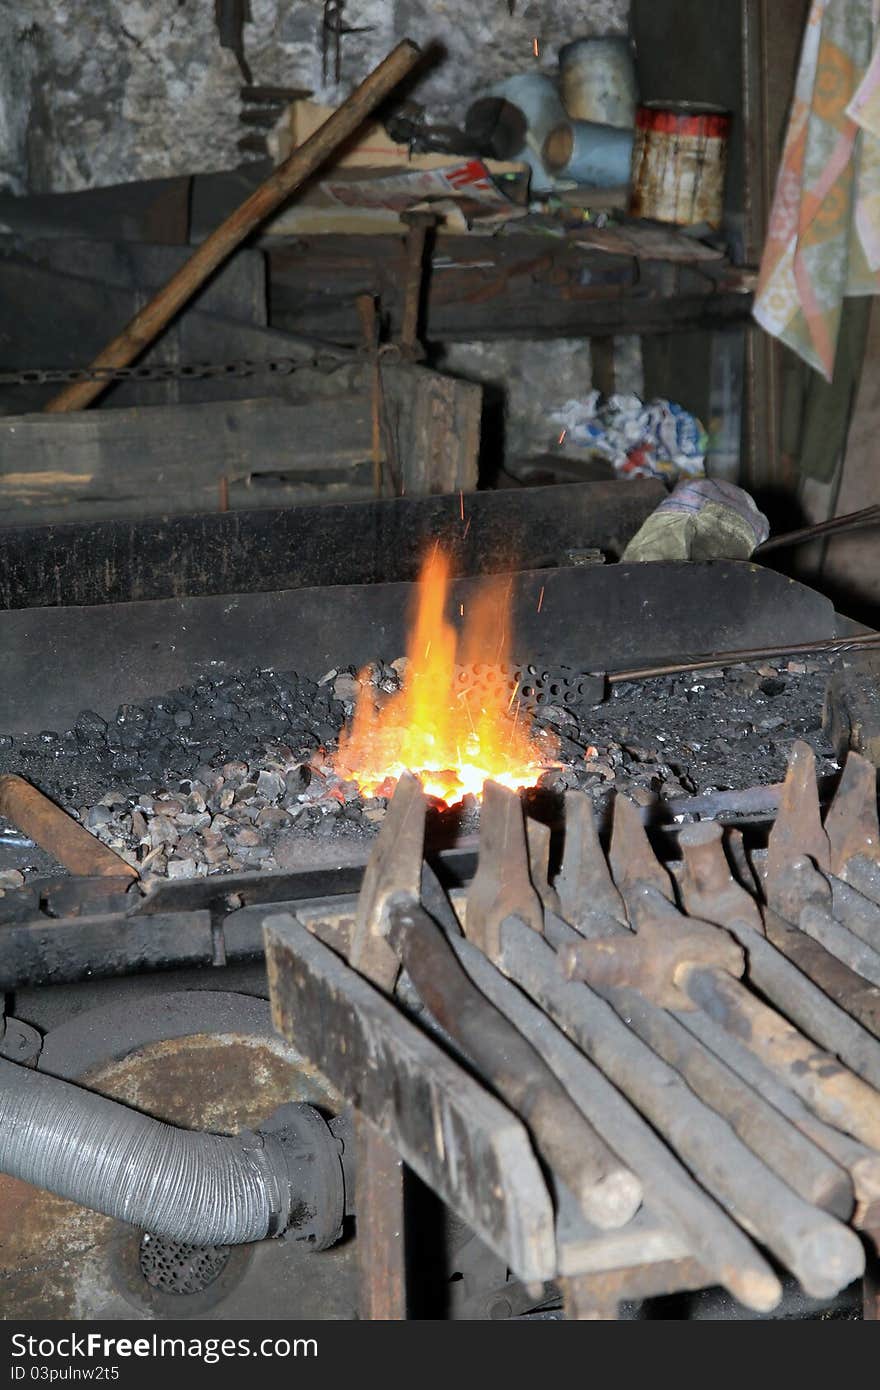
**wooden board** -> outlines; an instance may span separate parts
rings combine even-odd
[[[221,507],[220,482],[228,482],[230,506],[274,505],[286,484],[301,495],[311,487],[348,485],[369,493],[371,426],[370,404],[365,396],[346,396],[305,405],[270,398],[241,401],[4,417],[0,421],[0,513],[8,524],[73,520],[77,514],[90,519],[212,511]]]
[[[314,937],[290,914],[267,915],[264,926],[274,1025],[323,1076],[383,1133],[407,1164],[502,1258],[520,1279],[548,1280],[555,1271],[554,1212],[544,1181],[523,1125],[341,958]]]

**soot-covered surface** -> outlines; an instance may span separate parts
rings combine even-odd
[[[363,801],[354,784],[341,781],[331,767],[332,750],[361,686],[352,671],[331,671],[319,682],[292,673],[258,670],[205,681],[137,705],[123,705],[109,721],[86,710],[68,732],[47,731],[18,740],[0,736],[0,772],[16,772],[33,782],[147,875],[182,877],[255,869],[297,868],[363,858],[388,804],[381,797]],[[541,782],[550,795],[574,787],[589,791],[600,804],[615,787],[642,804],[722,789],[744,789],[781,780],[792,741],[804,737],[818,753],[820,774],[837,766],[821,728],[824,691],[833,658],[750,665],[615,685],[604,702],[591,708],[544,705],[535,720],[559,736],[561,767],[548,770]],[[35,872],[46,872],[52,861],[0,820],[0,887],[13,887]],[[400,663],[372,667],[370,682],[385,697],[399,688]],[[459,831],[476,828],[477,808],[472,804],[447,815]]]

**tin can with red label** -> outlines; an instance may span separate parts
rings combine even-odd
[[[723,215],[724,186],[731,119],[730,113],[719,107],[692,103],[652,102],[641,104],[636,113],[636,133],[633,154],[630,212],[635,216],[683,226],[691,226],[705,223],[714,228],[720,227]]]

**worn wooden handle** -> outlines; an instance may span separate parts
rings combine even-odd
[[[190,258],[134,317],[124,330],[100,352],[91,364],[92,369],[126,367],[141,354],[235,248],[315,172],[412,69],[421,56],[418,46],[405,39],[383,60],[313,135],[301,145],[198,247]],[[75,382],[60,392],[45,407],[46,412],[57,413],[85,408],[107,388],[107,380]]]
[[[0,778],[0,814],[22,831],[76,875],[124,878],[138,878],[138,872],[111,849],[104,845],[30,783],[15,775],[5,775]]]

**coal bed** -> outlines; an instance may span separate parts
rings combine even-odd
[[[362,796],[355,782],[343,780],[333,767],[333,754],[365,680],[378,700],[394,697],[406,664],[400,661],[356,669],[330,669],[320,679],[269,669],[223,674],[135,704],[121,704],[113,718],[83,710],[70,730],[0,738],[0,772],[17,773],[33,783],[139,870],[141,876],[178,878],[363,862],[386,812],[387,796]],[[823,698],[834,657],[815,657],[740,665],[608,684],[600,698],[594,681],[585,683],[580,699],[555,702],[551,693],[532,709],[533,732],[556,750],[536,788],[523,793],[552,812],[564,790],[587,790],[601,811],[615,789],[635,799],[648,819],[682,822],[714,812],[712,794],[768,786],[781,780],[793,741],[805,738],[815,750],[820,779],[838,769],[822,726]],[[41,874],[64,871],[14,827],[0,820],[0,887],[13,889]],[[454,808],[435,807],[435,827],[448,844],[465,838],[478,827],[478,806],[469,796]]]

